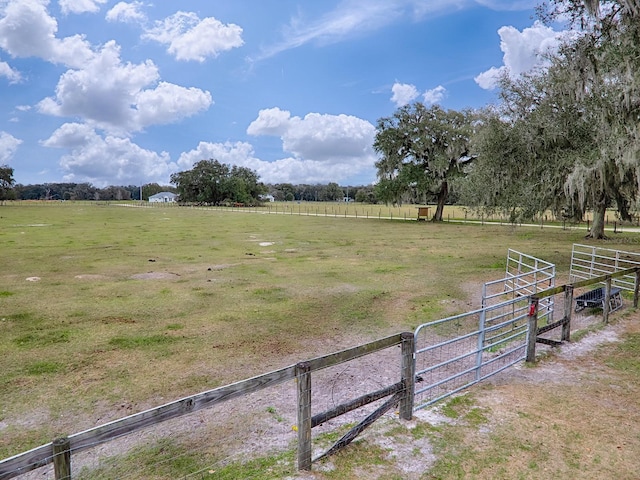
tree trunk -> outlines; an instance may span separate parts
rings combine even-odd
[[[437,207],[434,215],[432,219],[433,222],[441,222],[443,219],[443,211],[446,200],[448,196],[448,181],[444,180],[437,195]]]
[[[605,239],[606,237],[604,232],[605,220],[606,209],[607,201],[601,201],[596,204],[594,208],[593,220],[590,231],[586,238],[601,239]]]

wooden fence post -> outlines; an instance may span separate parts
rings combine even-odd
[[[611,277],[607,276],[605,283],[605,293],[603,307],[603,323],[608,324],[608,320],[610,307],[611,283],[612,283]]]
[[[401,334],[402,344],[402,366],[401,379],[404,384],[404,391],[399,408],[400,418],[404,420],[412,420],[412,415],[414,402],[415,382],[415,364],[414,360],[415,346],[415,338],[413,332],[404,332]]]
[[[539,300],[536,296],[531,296],[529,302],[529,310],[527,318],[528,320],[528,339],[526,357],[526,362],[535,362],[535,357],[537,334],[538,327],[537,326],[538,306]]]
[[[564,318],[565,322],[562,327],[561,341],[570,341],[571,324],[571,320],[573,309],[573,295],[574,289],[573,285],[566,285],[564,295]]]
[[[311,470],[312,457],[311,444],[311,381],[310,364],[307,362],[300,362],[295,366],[297,384],[298,414],[297,418],[298,436],[298,470]]]
[[[66,438],[58,438],[52,442],[52,449],[54,469],[55,480],[71,480],[71,462],[70,439],[65,437]]]
[[[640,290],[640,269],[636,269],[635,274],[635,281],[634,288],[633,303],[634,309],[638,307],[639,294]]]

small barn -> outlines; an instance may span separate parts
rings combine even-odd
[[[177,197],[177,194],[170,192],[160,192],[158,193],[150,196],[148,201],[150,202],[167,203],[171,202],[175,202]]]

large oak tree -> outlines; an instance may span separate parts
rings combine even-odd
[[[14,169],[6,165],[0,165],[0,200],[15,199],[15,194],[12,188],[15,182],[13,177]]]
[[[216,159],[198,161],[191,170],[182,171],[171,175],[171,183],[175,185],[180,201],[213,204],[220,204],[226,201],[239,202],[247,204],[255,202],[260,194],[264,193],[265,188],[259,181],[257,173],[245,167],[231,166],[221,163]]]
[[[519,209],[531,215],[552,208],[558,211],[563,204],[568,212],[580,215],[586,209],[593,209],[593,221],[589,237],[604,238],[606,208],[616,207],[619,217],[624,220],[632,220],[632,208],[636,206],[640,181],[640,12],[638,0],[602,1],[556,0],[548,18],[571,18],[575,33],[552,59],[549,67],[514,80],[505,77],[502,81],[500,110],[476,139],[480,160],[472,172],[467,190],[475,191],[477,205]]]
[[[463,165],[470,160],[469,145],[473,122],[473,114],[469,112],[460,112],[453,110],[446,110],[437,105],[428,108],[420,102],[400,107],[391,117],[378,119],[374,148],[381,158],[376,162],[378,178],[376,192],[379,199],[388,203],[402,203],[404,198],[411,197],[415,201],[434,198],[438,204],[432,221],[442,221],[443,209],[449,195],[451,183],[455,177],[463,174]]]

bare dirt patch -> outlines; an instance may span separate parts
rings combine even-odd
[[[73,278],[83,280],[103,280],[109,278],[104,275],[96,274],[79,274],[81,275],[77,275]]]
[[[170,279],[176,279],[180,277],[180,275],[175,273],[167,272],[148,272],[146,273],[134,274],[129,278],[136,280],[149,280]]]

